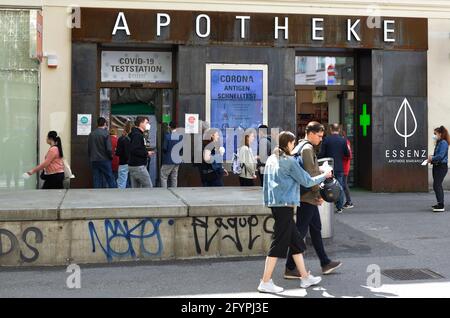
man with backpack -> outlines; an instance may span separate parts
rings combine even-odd
[[[296,222],[297,228],[303,238],[306,237],[309,228],[312,243],[321,264],[323,274],[329,274],[342,265],[341,261],[333,261],[328,258],[324,248],[321,231],[322,227],[318,206],[323,204],[323,200],[320,195],[319,186],[315,186],[311,188],[301,188],[301,205],[297,209]],[[304,140],[300,140],[298,146],[294,149],[292,153],[301,156],[304,169],[313,177],[321,174],[314,146],[318,146],[322,140],[324,132],[324,126],[318,122],[312,121],[306,127],[306,136]],[[286,279],[300,279],[300,274],[297,270],[291,252],[289,250],[284,277]]]

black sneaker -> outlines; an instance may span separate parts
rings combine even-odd
[[[338,214],[342,214],[343,213],[343,209],[341,208],[342,209],[337,209],[336,212]]]
[[[439,204],[433,207],[433,212],[445,212],[445,208],[443,204]]]
[[[327,275],[331,273],[342,265],[342,262],[338,261],[332,261],[327,265],[322,267],[322,273],[325,275]]]
[[[350,209],[354,208],[354,207],[353,203],[348,203],[348,202],[342,207],[345,209]]]
[[[437,205],[433,205],[432,208],[433,209],[437,209],[439,206],[439,204],[435,204]]]
[[[285,270],[284,279],[301,279],[301,276],[297,269],[298,268],[291,270],[287,268]]]

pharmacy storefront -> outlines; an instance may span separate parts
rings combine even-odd
[[[359,16],[208,12],[81,8],[80,25],[72,29],[72,121],[71,148],[72,168],[79,173],[72,187],[89,187],[91,178],[87,157],[87,135],[99,116],[105,116],[113,127],[121,128],[125,121],[142,114],[151,118],[152,128],[148,135],[148,144],[156,153],[149,168],[154,182],[158,181],[161,140],[166,124],[172,121],[196,134],[194,123],[202,119],[222,130],[229,128],[256,128],[262,124],[303,135],[305,124],[314,119],[326,124],[340,123],[353,145],[354,155],[350,179],[353,185],[376,191],[428,191],[427,169],[420,165],[428,153],[427,69],[428,27],[427,19],[398,17],[378,18]],[[198,173],[192,163],[187,162],[182,165],[179,178],[179,186],[196,186],[200,184]],[[238,185],[237,178],[231,177],[224,182],[229,185]]]

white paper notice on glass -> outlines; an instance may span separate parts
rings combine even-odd
[[[185,114],[185,133],[188,134],[198,134],[199,132],[199,114]]]
[[[91,132],[92,119],[92,115],[90,114],[78,114],[77,119],[77,135],[80,136],[85,135],[89,135]]]
[[[428,163],[428,159],[424,160],[421,164],[422,166],[426,166]]]

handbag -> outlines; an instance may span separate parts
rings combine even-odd
[[[72,179],[76,177],[73,174],[69,164],[68,163],[65,159],[63,159],[64,165],[64,179]]]
[[[40,175],[40,179],[44,180],[44,181],[48,179],[48,175],[46,175],[44,170],[43,169]]]

